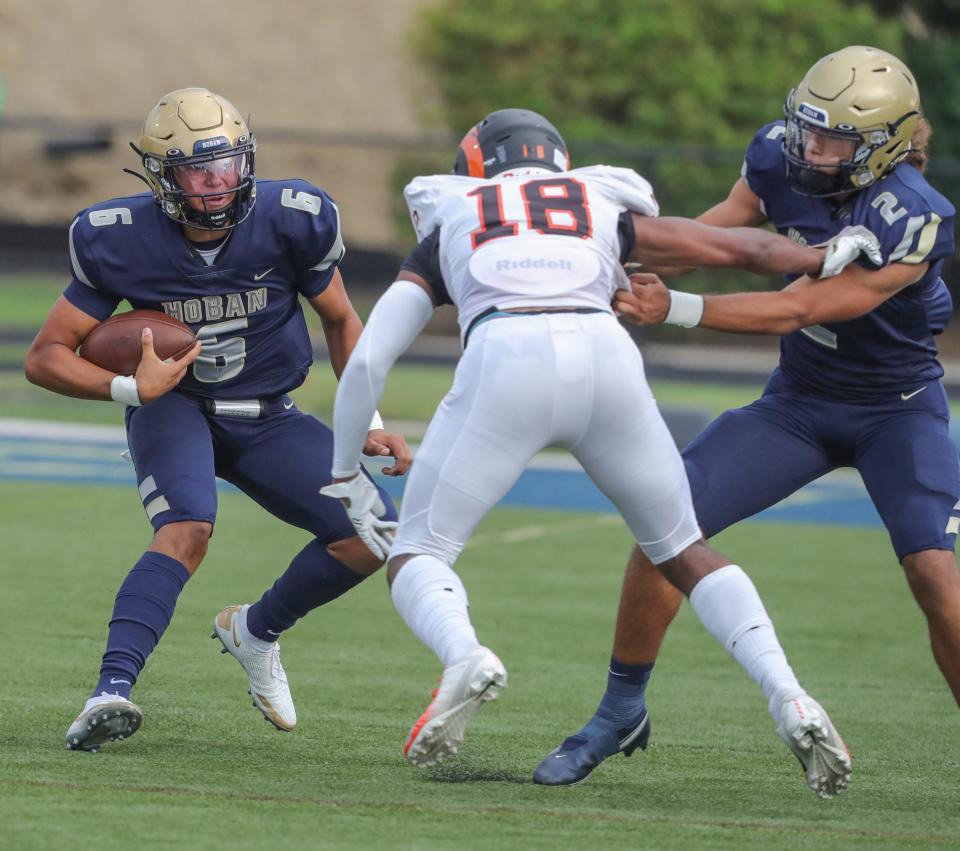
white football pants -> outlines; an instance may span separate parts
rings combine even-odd
[[[683,463],[645,380],[641,355],[627,333],[610,314],[549,313],[493,318],[475,327],[456,371],[454,385],[438,407],[419,449],[404,492],[397,534],[390,554],[429,554],[452,566],[478,523],[512,487],[535,454],[547,446],[564,447],[574,455],[591,479],[619,510],[638,544],[655,565],[670,559],[700,538]]]

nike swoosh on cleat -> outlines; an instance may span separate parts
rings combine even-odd
[[[238,648],[241,646],[241,643],[237,636],[235,619],[231,621],[231,628],[234,645]]]
[[[263,272],[259,274],[254,274],[254,280],[255,282],[259,281],[272,271],[273,271],[274,267],[270,267],[270,268]]]
[[[928,384],[918,389],[909,393],[901,392],[901,399],[905,401],[910,399],[927,389]]]

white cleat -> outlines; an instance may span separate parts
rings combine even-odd
[[[212,638],[218,638],[223,646],[222,653],[229,653],[235,657],[248,676],[250,693],[254,706],[280,731],[293,731],[297,722],[296,713],[285,672],[280,660],[279,645],[275,642],[262,649],[265,642],[251,636],[246,627],[246,612],[249,606],[232,605],[225,608],[215,617]]]
[[[87,701],[83,710],[69,727],[65,739],[66,749],[93,752],[99,751],[102,745],[127,738],[138,730],[142,722],[143,714],[140,707],[120,695],[103,692]]]
[[[785,700],[781,705],[776,731],[780,737],[797,757],[803,767],[807,784],[819,798],[828,799],[846,789],[850,783],[852,771],[852,760],[848,749],[821,706],[807,695]]]
[[[485,647],[479,647],[462,661],[445,669],[439,687],[434,693],[433,699],[412,729],[404,748],[404,756],[412,763],[421,767],[432,765],[457,752],[472,718],[483,702],[495,700],[507,683],[507,671],[494,653]]]

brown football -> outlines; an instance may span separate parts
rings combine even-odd
[[[134,375],[141,358],[141,333],[144,327],[152,328],[154,349],[160,360],[177,359],[190,351],[196,338],[194,332],[184,323],[162,312],[149,310],[134,310],[115,315],[96,326],[84,340],[79,351],[81,357],[103,368],[122,375]]]

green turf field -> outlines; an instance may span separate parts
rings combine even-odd
[[[803,785],[797,763],[777,739],[758,690],[709,638],[686,608],[669,635],[650,692],[654,736],[648,752],[605,764],[581,788],[543,789],[528,782],[538,760],[589,715],[602,687],[627,536],[611,516],[499,509],[485,523],[459,563],[481,639],[496,649],[510,670],[511,687],[478,715],[459,757],[425,772],[405,765],[399,753],[405,733],[422,709],[440,671],[432,655],[411,636],[391,607],[381,575],[298,625],[283,641],[284,660],[298,707],[300,727],[294,734],[278,734],[249,704],[242,670],[208,638],[212,617],[225,604],[253,600],[306,539],[236,494],[225,493],[210,556],[182,596],[175,620],[133,695],[146,712],[139,734],[94,756],[63,750],[63,733],[93,684],[115,589],[148,537],[135,489],[2,482],[0,488],[4,535],[1,571],[6,651],[2,656],[0,811],[4,848],[489,848],[960,848],[960,727],[956,709],[927,650],[924,627],[881,532],[806,526],[743,525],[718,539],[718,545],[747,566],[760,588],[800,679],[826,705],[855,755],[854,783],[845,796],[819,802]]]

